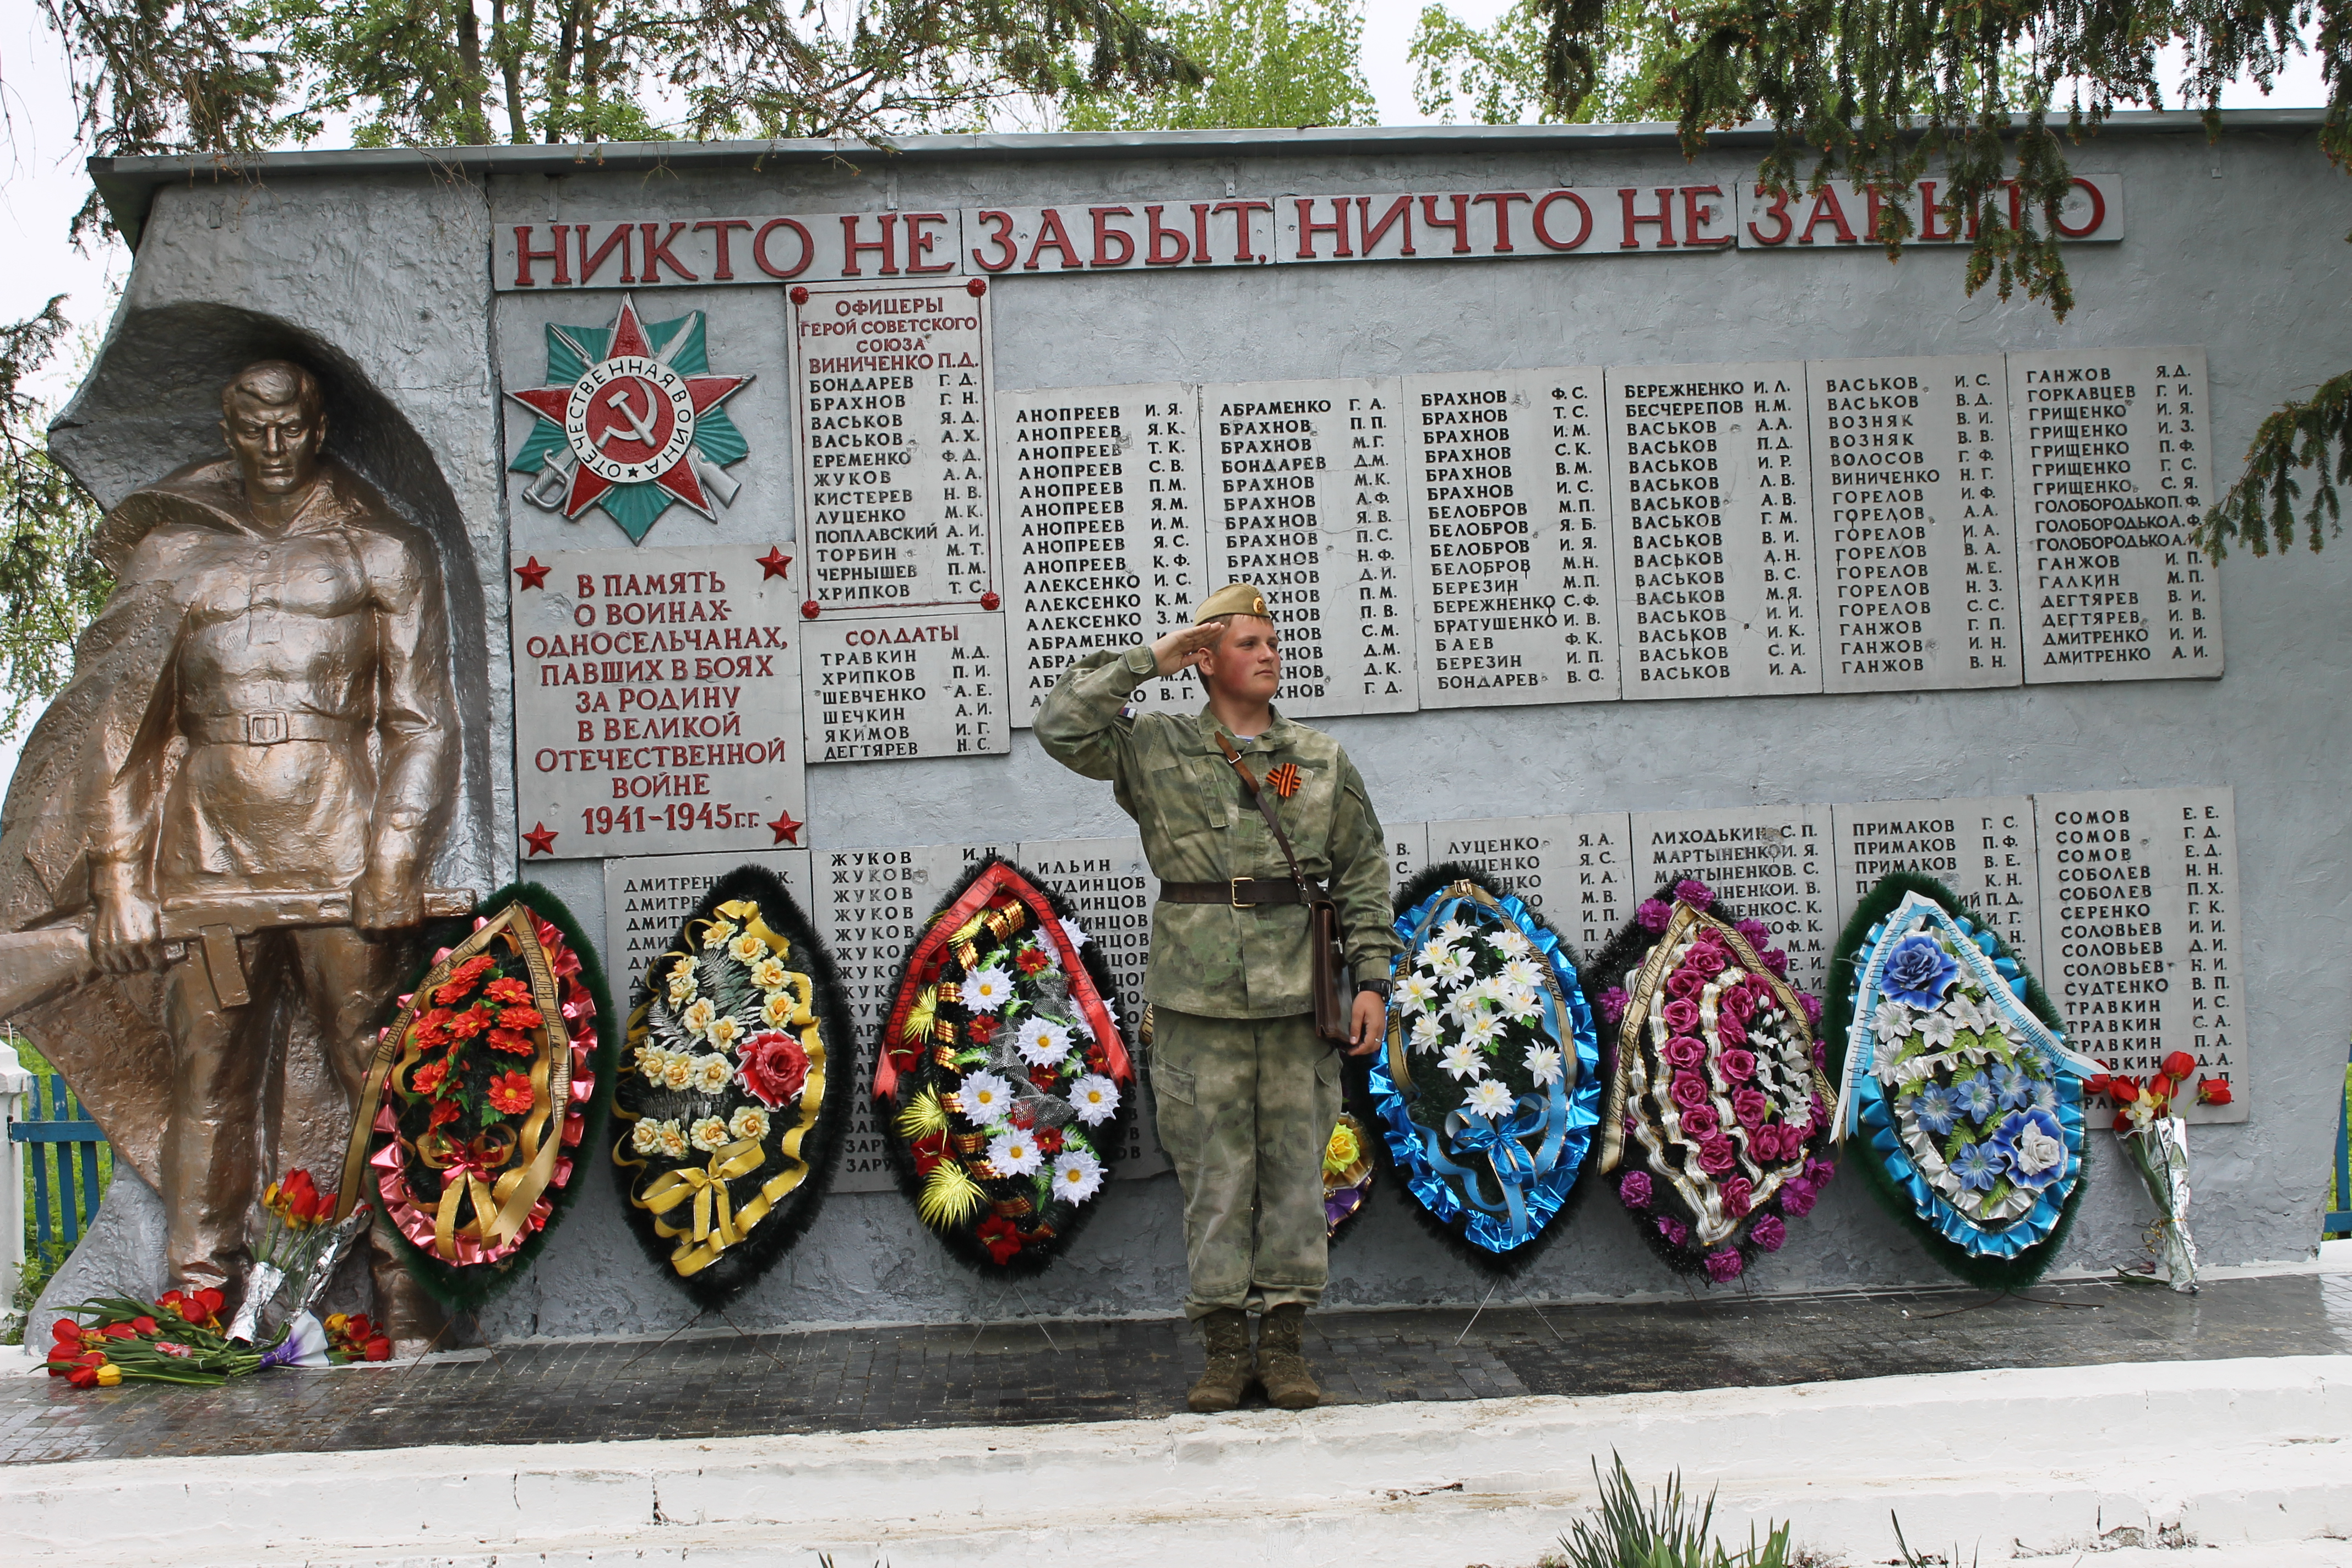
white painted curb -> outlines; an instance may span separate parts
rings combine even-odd
[[[1617,1451],[1645,1486],[1676,1467],[1697,1491],[1719,1486],[1722,1532],[1744,1539],[1748,1520],[1794,1520],[1801,1541],[1865,1563],[1892,1556],[1891,1508],[1916,1548],[1970,1547],[1988,1563],[2157,1537],[2166,1527],[2221,1548],[2304,1543],[2352,1533],[2352,1355],[1978,1373],[1701,1393],[1402,1405],[1054,1426],[509,1447],[462,1447],[8,1467],[0,1476],[0,1538],[54,1564],[490,1563],[812,1562],[818,1548],[857,1568],[887,1556],[893,1568],[1048,1568],[1200,1562],[1223,1552],[1251,1562],[1525,1568],[1592,1499],[1591,1462]],[[2222,1557],[2199,1552],[2183,1568],[2228,1568]]]

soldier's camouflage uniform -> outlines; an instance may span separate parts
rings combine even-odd
[[[1159,1110],[1159,1135],[1182,1183],[1192,1319],[1228,1307],[1257,1310],[1318,1300],[1328,1272],[1320,1161],[1339,1109],[1340,1055],[1313,1030],[1307,910],[1298,903],[1244,908],[1155,902],[1145,994],[1155,1009],[1150,1066]],[[1161,881],[1290,880],[1281,850],[1213,738],[1221,727],[1206,707],[1194,716],[1123,711],[1135,687],[1158,674],[1150,647],[1090,655],[1068,670],[1035,717],[1034,734],[1049,754],[1084,776],[1113,782],[1118,805],[1137,821],[1150,868]],[[1301,784],[1286,800],[1267,794],[1305,872],[1328,889],[1339,909],[1349,969],[1358,979],[1387,979],[1394,949],[1383,834],[1358,772],[1336,740],[1276,715],[1264,735],[1234,743],[1260,781],[1282,763],[1297,763]]]

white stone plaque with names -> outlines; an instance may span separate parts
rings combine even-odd
[[[1653,896],[1664,883],[1687,877],[1703,882],[1721,896],[1737,918],[1759,920],[1772,928],[1774,942],[1789,955],[1789,978],[1793,984],[1818,995],[1826,979],[1829,950],[1836,935],[1832,815],[1828,805],[1801,804],[1633,814],[1635,903]]]
[[[1127,1107],[1126,1138],[1118,1153],[1114,1174],[1122,1179],[1150,1176],[1173,1168],[1158,1143],[1136,1036],[1144,1004],[1143,994],[1156,887],[1138,837],[1024,842],[1019,847],[1018,861],[1072,904],[1076,922],[1109,965],[1118,994],[1118,1016],[1123,1036],[1139,1071],[1136,1097]]]
[[[1615,699],[1619,694],[1615,585],[1599,367],[1554,368],[1403,377],[1402,437],[1416,592],[1420,706],[1495,706]]]
[[[606,939],[603,957],[614,1004],[625,1017],[646,964],[665,951],[678,933],[679,926],[720,878],[746,864],[757,865],[777,875],[821,934],[824,928],[811,902],[810,850],[788,849],[723,854],[614,858],[604,862]]]
[[[789,290],[800,536],[808,559],[807,595],[830,615],[900,614],[913,608],[975,605],[993,586],[991,461],[992,378],[987,299],[941,279],[910,285],[833,283],[794,286]]]
[[[1024,728],[1068,667],[1092,651],[1122,649],[1191,624],[1191,610],[1208,595],[1195,392],[1174,384],[1145,384],[1000,394],[996,431],[1000,567],[1013,675],[1013,723]],[[1132,700],[1139,708],[1192,711],[1203,700],[1197,684],[1182,679],[1146,681]]]
[[[1426,823],[1384,823],[1390,856],[1393,886],[1400,889],[1432,863],[1429,857],[1430,833]]]
[[[791,571],[765,571],[756,550],[740,545],[544,552],[512,560],[510,639],[515,700],[518,826],[528,858],[768,848],[798,842],[805,804],[801,708],[801,622]]]
[[[2218,584],[2189,534],[2212,500],[2206,361],[2201,348],[2153,348],[2010,354],[2007,359],[2028,682],[2219,678],[2223,667]]]
[[[2017,795],[1840,804],[1832,807],[1837,871],[1836,929],[1841,931],[1874,885],[1888,873],[1906,870],[1932,877],[1955,891],[1973,917],[1996,930],[2037,977],[2042,974],[2041,897],[2032,803],[2029,796]]]
[[[1431,822],[1428,826],[1430,863],[1460,862],[1475,866],[1505,882],[1584,958],[1606,942],[1631,915],[1643,894],[1633,891],[1630,816],[1622,812],[1568,814],[1526,817]]]
[[[2044,963],[2038,975],[2066,1020],[2068,1043],[2115,1072],[2145,1080],[2173,1050],[2194,1057],[2198,1072],[2174,1104],[2191,1121],[2244,1121],[2248,1089],[2233,790],[2224,787],[2036,795],[2034,798],[2040,856]],[[2197,1103],[2200,1079],[2227,1079],[2233,1098],[2226,1107]]]
[[[1296,718],[1414,710],[1419,702],[1414,671],[1414,602],[1397,380],[1382,378],[1210,384],[1200,391],[1212,593],[1229,580],[1251,581],[1265,594],[1281,632],[1284,657],[1282,709]]]
[[[1622,657],[1622,692],[1628,700],[1820,692],[1823,665],[1816,578],[1817,547],[1802,363],[1612,368],[1608,373],[1609,458]]]
[[[810,761],[832,763],[1008,752],[1011,742],[1006,707],[1005,617],[995,612],[930,611],[887,617],[816,620],[803,623],[805,723]]]
[[[1010,853],[1010,847],[933,845],[814,852],[811,867],[819,908],[810,910],[823,931],[846,994],[857,1036],[851,1115],[832,1190],[845,1192],[893,1191],[896,1183],[872,1093],[878,1037],[887,1013],[898,969],[935,907],[971,864],[992,853]]]
[[[1809,362],[1805,369],[1819,537],[1823,687],[1832,692],[2015,686],[2023,679],[2005,375],[2000,355]]]

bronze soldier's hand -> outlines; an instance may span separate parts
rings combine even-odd
[[[1198,665],[1202,655],[1215,645],[1224,631],[1223,621],[1200,624],[1166,634],[1152,644],[1152,650],[1159,675],[1167,676]]]
[[[352,886],[352,923],[358,930],[374,931],[405,929],[424,923],[423,896],[414,878],[401,873],[371,869]]]
[[[119,975],[152,968],[160,955],[159,906],[133,885],[129,875],[116,874],[124,868],[92,866],[93,900],[90,944],[93,961],[104,973]]]
[[[1370,1054],[1382,1041],[1386,1029],[1386,1000],[1376,993],[1360,991],[1354,999],[1351,1021],[1352,1042],[1346,1054],[1351,1057],[1361,1057]]]

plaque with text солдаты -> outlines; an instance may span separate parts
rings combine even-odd
[[[2028,682],[2219,678],[2224,664],[2214,572],[2189,539],[2210,500],[2206,362],[2201,348],[2015,353],[2007,356]]]
[[[2173,1050],[2191,1054],[2198,1069],[2175,1102],[2181,1113],[2197,1121],[2243,1121],[2249,1076],[2244,1041],[2233,790],[2224,787],[2036,795],[2034,798],[2040,850],[2044,966],[2039,977],[2066,1020],[2067,1043],[2116,1073],[2145,1080]],[[2206,1079],[2228,1083],[2231,1104],[2199,1103],[2198,1086]]]
[[[1201,424],[1207,486],[1210,592],[1230,581],[1249,581],[1264,591],[1280,630],[1284,658],[1279,707],[1297,718],[1414,710],[1418,701],[1414,670],[1414,605],[1396,379],[1383,378],[1211,384],[1201,389]]]
[[[850,1117],[842,1137],[842,1156],[831,1189],[837,1192],[882,1192],[896,1188],[881,1121],[887,1111],[877,1107],[873,1095],[876,1044],[890,1004],[898,971],[936,905],[970,866],[993,853],[1010,853],[1010,846],[929,845],[815,852],[810,870],[819,884],[811,914],[824,935],[848,1000],[857,1040]]]
[[[797,843],[805,805],[802,747],[800,619],[789,557],[740,546],[548,552],[513,560],[510,632],[515,689],[518,822],[529,857],[564,858],[765,847]]]
[[[2039,976],[2042,967],[2040,882],[2032,799],[2020,795],[1841,804],[1832,805],[1837,873],[1836,921],[1841,931],[1874,885],[1890,872],[1906,871],[1931,877],[1953,890],[1974,919],[1993,928]]]
[[[1091,651],[1122,649],[1191,624],[1191,608],[1207,595],[1195,392],[1172,383],[1003,394],[998,399],[997,453],[1001,571],[1014,679],[1013,723],[1025,728],[1067,668]],[[1196,683],[1173,679],[1147,681],[1133,695],[1139,708],[1192,711],[1203,700]]]
[[[2005,373],[2000,355],[1810,362],[1806,368],[1820,554],[1823,688],[1832,692],[2014,686],[2023,679]]]
[[[1039,881],[1065,896],[1072,906],[1074,923],[1108,963],[1118,992],[1118,1019],[1132,1059],[1137,1054],[1137,1026],[1145,1006],[1143,990],[1150,950],[1151,913],[1157,888],[1138,837],[1023,842],[1018,859]],[[1122,1180],[1149,1176],[1173,1168],[1159,1143],[1139,1059],[1135,1082],[1129,1088],[1124,1142],[1118,1147],[1114,1173]]]
[[[1619,640],[1600,371],[1596,366],[1556,368],[1403,377],[1401,417],[1417,601],[1419,699],[1422,707],[1544,703],[1613,699],[1619,695]]]
[[[1622,657],[1622,694],[1629,700],[1820,692],[1822,688],[1816,582],[1817,554],[1802,362],[1612,369],[1608,374],[1609,455]]]
[[[1433,822],[1427,825],[1431,864],[1458,862],[1474,866],[1504,882],[1584,956],[1597,951],[1632,914],[1643,893],[1633,892],[1630,816],[1621,812]]]
[[[679,926],[720,878],[746,864],[761,866],[777,875],[815,926],[818,922],[811,900],[810,850],[788,849],[718,854],[614,858],[604,861],[605,934],[604,955],[614,1003],[625,1015],[632,1010],[635,986],[648,963],[662,952],[678,933]]]
[[[1834,938],[1834,877],[1831,807],[1801,804],[1632,814],[1638,903],[1668,881],[1687,878],[1705,883],[1724,900],[1738,917],[1759,920],[1771,928],[1774,941],[1789,958],[1788,977],[1793,984],[1819,995],[1825,980],[1830,949]]]
[[[910,608],[977,605],[992,588],[990,365],[987,300],[961,284],[916,287],[824,284],[790,290],[800,531],[807,559],[807,594],[827,614],[898,613]]]
[[[1011,733],[1006,721],[1004,617],[998,613],[937,611],[888,618],[820,620],[803,623],[808,760],[822,763],[1007,752]]]

